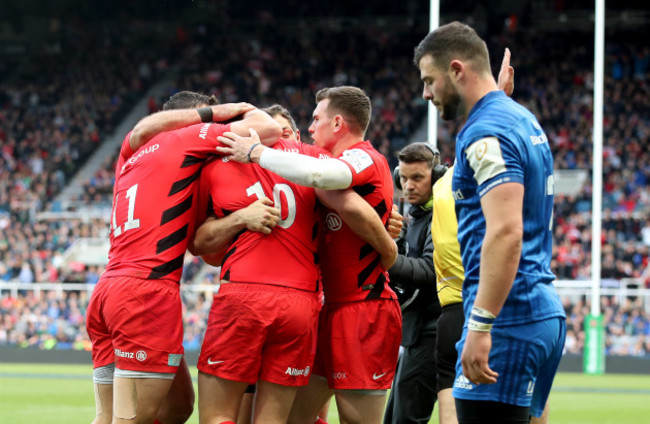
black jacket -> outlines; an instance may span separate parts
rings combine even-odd
[[[433,261],[433,247],[431,231],[432,210],[413,205],[409,211],[410,219],[408,227],[398,241],[398,246],[400,250],[396,263],[389,269],[389,273],[391,285],[398,291],[402,290],[404,295],[400,295],[400,301],[402,305],[403,327],[402,346],[408,347],[414,345],[418,340],[421,334],[435,332],[437,319],[440,314],[441,309],[437,295],[436,282]],[[408,302],[417,289],[417,294]]]

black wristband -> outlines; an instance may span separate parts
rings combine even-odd
[[[252,163],[252,160],[251,155],[254,149],[262,143],[254,143],[249,149],[247,156],[248,162]]]
[[[202,107],[197,109],[196,109],[200,116],[202,122],[206,123],[214,121],[213,120],[213,112],[211,107]]]

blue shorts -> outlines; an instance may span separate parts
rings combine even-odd
[[[489,356],[489,367],[500,375],[495,384],[473,385],[462,373],[461,356],[467,332],[467,326],[463,330],[462,338],[456,345],[458,356],[456,367],[456,377],[453,389],[453,396],[460,399],[492,401],[516,405],[530,408],[530,414],[537,417],[541,416],[550,392],[553,380],[561,358],[566,336],[566,326],[564,318],[553,318],[528,324],[503,327],[492,327],[492,345]]]

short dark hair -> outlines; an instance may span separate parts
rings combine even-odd
[[[293,118],[288,110],[279,104],[275,104],[268,107],[260,109],[265,112],[272,117],[278,116],[279,115],[285,118],[289,123],[293,131],[297,133],[298,129],[297,126]]]
[[[330,102],[327,109],[335,113],[341,114],[345,120],[364,135],[370,121],[372,111],[370,99],[362,89],[352,86],[340,86],[336,87],[323,88],[316,93],[316,103],[329,98]]]
[[[440,154],[437,148],[428,143],[420,142],[417,142],[406,145],[398,154],[399,161],[403,163],[426,162],[429,168],[433,168],[435,166],[440,164]]]
[[[196,108],[208,105],[218,105],[219,103],[218,99],[213,95],[209,96],[200,93],[189,91],[180,91],[170,97],[168,101],[164,103],[163,110],[170,110],[181,109]]]
[[[478,35],[474,29],[467,25],[454,20],[454,22],[441,26],[427,35],[419,44],[415,49],[414,60],[416,67],[419,67],[420,60],[426,55],[432,55],[435,65],[445,70],[453,59],[458,59],[470,62],[476,71],[491,73],[488,49],[486,44]]]

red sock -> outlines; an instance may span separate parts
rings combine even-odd
[[[315,423],[313,424],[328,424],[327,422],[320,417],[319,417]]]

